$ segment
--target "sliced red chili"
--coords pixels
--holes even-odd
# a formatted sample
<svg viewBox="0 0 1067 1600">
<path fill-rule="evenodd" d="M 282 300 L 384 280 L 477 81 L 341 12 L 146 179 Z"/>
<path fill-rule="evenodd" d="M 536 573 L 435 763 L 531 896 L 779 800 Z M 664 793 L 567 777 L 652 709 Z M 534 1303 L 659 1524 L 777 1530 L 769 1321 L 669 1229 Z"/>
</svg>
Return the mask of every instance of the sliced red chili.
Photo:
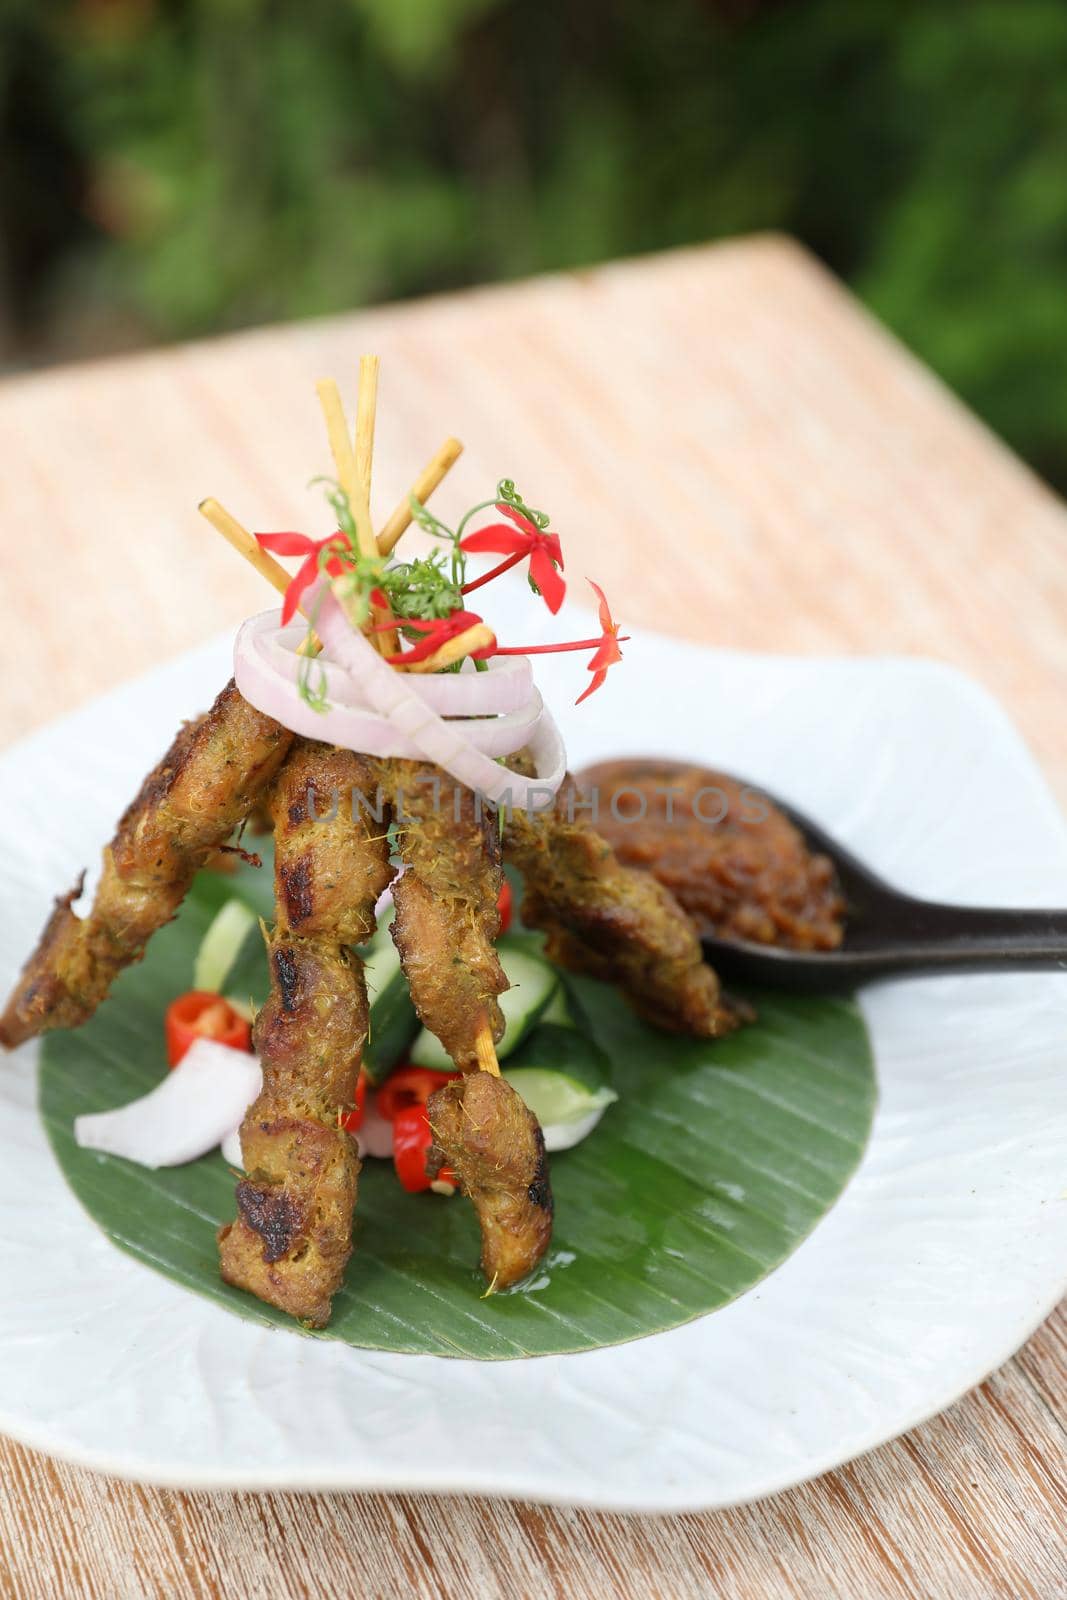
<svg viewBox="0 0 1067 1600">
<path fill-rule="evenodd" d="M 459 1076 L 458 1072 L 447 1072 L 411 1065 L 402 1065 L 393 1071 L 383 1085 L 377 1090 L 376 1104 L 379 1114 L 388 1121 L 394 1121 L 400 1112 L 413 1106 L 424 1106 L 433 1092 L 444 1084 Z"/>
<path fill-rule="evenodd" d="M 176 1067 L 190 1047 L 200 1038 L 208 1038 L 233 1048 L 248 1051 L 251 1043 L 250 1023 L 226 1000 L 215 992 L 193 990 L 182 995 L 169 1004 L 165 1016 L 165 1033 L 169 1066 Z"/>
<path fill-rule="evenodd" d="M 458 1186 L 452 1169 L 443 1165 L 433 1178 L 427 1171 L 427 1159 L 433 1139 L 425 1104 L 414 1103 L 400 1109 L 393 1120 L 394 1151 L 393 1155 L 395 1170 L 404 1189 L 413 1194 L 432 1188 L 441 1193 L 454 1192 Z"/>
</svg>

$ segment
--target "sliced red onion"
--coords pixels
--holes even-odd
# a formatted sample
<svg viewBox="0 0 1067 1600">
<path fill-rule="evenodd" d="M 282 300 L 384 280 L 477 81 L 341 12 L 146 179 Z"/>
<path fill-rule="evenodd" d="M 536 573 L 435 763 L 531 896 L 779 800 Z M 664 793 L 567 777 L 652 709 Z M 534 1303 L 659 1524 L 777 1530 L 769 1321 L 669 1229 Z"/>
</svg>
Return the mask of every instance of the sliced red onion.
<svg viewBox="0 0 1067 1600">
<path fill-rule="evenodd" d="M 122 1157 L 152 1169 L 177 1165 L 194 1160 L 219 1146 L 224 1137 L 239 1126 L 248 1107 L 260 1092 L 263 1077 L 257 1057 L 205 1038 L 196 1041 L 175 1068 L 148 1094 L 114 1111 L 77 1117 L 73 1126 L 78 1146 Z"/>
<path fill-rule="evenodd" d="M 478 724 L 444 719 L 436 714 L 411 687 L 412 675 L 394 670 L 361 633 L 350 625 L 332 593 L 323 589 L 316 615 L 316 629 L 333 659 L 363 686 L 368 702 L 414 745 L 425 760 L 448 771 L 456 780 L 492 802 L 523 810 L 545 809 L 557 791 L 565 773 L 566 758 L 562 740 L 546 706 L 527 740 L 539 774 L 531 780 L 499 765 L 479 749 L 475 741 Z"/>
<path fill-rule="evenodd" d="M 244 698 L 257 709 L 305 737 L 318 739 L 378 757 L 419 760 L 423 753 L 416 743 L 400 734 L 392 722 L 369 707 L 343 703 L 337 692 L 338 680 L 344 680 L 351 701 L 351 680 L 342 668 L 332 663 L 322 663 L 327 671 L 325 710 L 316 710 L 299 695 L 295 682 L 291 682 L 262 654 L 254 634 L 246 634 L 246 623 L 238 635 L 234 663 L 235 681 Z M 524 709 L 497 716 L 478 717 L 470 722 L 471 739 L 488 758 L 507 756 L 530 741 L 544 709 L 539 692 L 533 688 Z M 311 674 L 318 674 L 320 662 L 311 663 Z"/>
<path fill-rule="evenodd" d="M 479 671 L 469 658 L 458 673 L 411 675 L 411 689 L 440 715 L 449 717 L 494 716 L 525 709 L 533 692 L 532 667 L 528 656 L 490 658 Z M 295 685 L 309 663 L 298 652 L 306 636 L 306 627 L 296 625 L 280 626 L 280 613 L 274 610 L 252 618 L 245 626 L 266 660 Z M 370 709 L 360 682 L 354 681 L 326 655 L 318 657 L 313 671 L 323 668 L 330 701 L 360 709 Z"/>
<path fill-rule="evenodd" d="M 352 629 L 328 588 L 322 588 L 315 622 L 327 655 L 310 664 L 312 674 L 322 672 L 327 708 L 317 712 L 298 693 L 299 674 L 304 663 L 294 650 L 304 630 L 280 627 L 278 612 L 265 613 L 244 623 L 236 639 L 234 668 L 237 687 L 250 704 L 302 736 L 323 740 L 378 757 L 425 760 L 440 766 L 491 802 L 529 810 L 547 807 L 563 779 L 566 757 L 559 734 L 533 683 L 528 658 L 496 657 L 485 674 L 471 669 L 448 675 L 397 673 L 361 634 Z M 539 771 L 536 779 L 525 778 L 500 765 L 499 760 L 527 746 Z M 496 663 L 520 662 L 518 669 Z M 520 705 L 513 704 L 521 692 L 526 696 Z"/>
</svg>

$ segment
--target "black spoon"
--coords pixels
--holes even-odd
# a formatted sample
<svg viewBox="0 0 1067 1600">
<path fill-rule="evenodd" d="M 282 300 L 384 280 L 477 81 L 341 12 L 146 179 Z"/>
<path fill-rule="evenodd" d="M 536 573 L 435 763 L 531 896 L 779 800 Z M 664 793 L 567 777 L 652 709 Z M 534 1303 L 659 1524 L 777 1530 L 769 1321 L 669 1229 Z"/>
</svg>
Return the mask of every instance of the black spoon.
<svg viewBox="0 0 1067 1600">
<path fill-rule="evenodd" d="M 722 977 L 800 992 L 827 994 L 848 991 L 862 984 L 905 975 L 1016 971 L 1067 970 L 1067 910 L 969 908 L 929 902 L 903 894 L 875 874 L 819 826 L 761 787 L 755 786 L 797 826 L 810 846 L 833 861 L 847 905 L 843 946 L 833 951 L 808 951 L 707 935 L 701 940 L 708 961 Z"/>
</svg>

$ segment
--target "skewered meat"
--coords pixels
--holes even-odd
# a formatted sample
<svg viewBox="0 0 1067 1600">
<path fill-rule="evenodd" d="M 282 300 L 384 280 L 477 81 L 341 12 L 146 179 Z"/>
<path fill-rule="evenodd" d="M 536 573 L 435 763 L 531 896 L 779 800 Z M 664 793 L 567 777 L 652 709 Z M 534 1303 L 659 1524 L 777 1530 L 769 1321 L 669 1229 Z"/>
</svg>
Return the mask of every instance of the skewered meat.
<svg viewBox="0 0 1067 1600">
<path fill-rule="evenodd" d="M 75 1025 L 89 1017 L 122 967 L 140 957 L 151 934 L 174 915 L 196 871 L 266 794 L 276 839 L 276 926 L 267 940 L 272 990 L 254 1028 L 265 1084 L 241 1129 L 246 1176 L 237 1186 L 237 1218 L 219 1233 L 222 1276 L 299 1319 L 324 1326 L 349 1256 L 360 1161 L 337 1116 L 352 1103 L 369 1018 L 362 968 L 349 948 L 370 936 L 376 900 L 390 879 L 387 823 L 350 802 L 382 779 L 395 814 L 406 872 L 397 884 L 394 935 L 420 1018 L 439 1037 L 466 1076 L 431 1097 L 434 1161 L 452 1165 L 479 1218 L 484 1271 L 496 1288 L 514 1283 L 536 1264 L 552 1235 L 552 1200 L 541 1128 L 509 1084 L 479 1067 L 479 1048 L 504 1032 L 497 997 L 508 985 L 495 951 L 501 851 L 497 821 L 470 792 L 438 771 L 428 783 L 415 762 L 380 763 L 293 736 L 244 702 L 231 682 L 206 716 L 184 727 L 119 823 L 92 911 L 83 921 L 70 910 L 76 891 L 60 901 L 0 1023 L 0 1041 L 10 1046 L 46 1028 Z M 507 824 L 506 847 L 527 878 L 526 919 L 547 929 L 552 957 L 628 988 L 637 1010 L 659 1025 L 712 1036 L 733 1025 L 686 915 L 650 875 L 622 867 L 605 841 L 575 813 L 570 779 L 548 817 L 517 815 Z"/>
<path fill-rule="evenodd" d="M 522 913 L 525 923 L 546 931 L 548 957 L 574 971 L 617 984 L 638 1015 L 659 1028 L 713 1038 L 731 1030 L 739 1019 L 722 1000 L 715 972 L 704 963 L 696 929 L 671 894 L 648 873 L 620 865 L 609 843 L 583 818 L 581 798 L 568 775 L 551 810 L 532 814 L 514 812 L 505 833 L 508 856 L 522 872 L 525 885 Z"/>
<path fill-rule="evenodd" d="M 396 910 L 393 932 L 416 1011 L 424 1025 L 438 1037 L 461 1071 L 477 1067 L 476 1035 L 487 1023 L 494 1043 L 502 1037 L 504 1020 L 496 997 L 509 986 L 493 945 L 499 931 L 498 899 L 502 882 L 500 840 L 495 816 L 480 807 L 475 795 L 439 769 L 427 770 L 414 762 L 395 761 L 383 765 L 383 781 L 392 795 L 399 851 L 407 869 L 392 891 Z"/>
<path fill-rule="evenodd" d="M 436 1034 L 466 1077 L 432 1097 L 430 1115 L 440 1159 L 452 1165 L 474 1207 L 482 1233 L 482 1266 L 490 1282 L 501 1288 L 526 1275 L 543 1253 L 551 1236 L 552 1200 L 542 1133 L 536 1120 L 509 1084 L 479 1068 L 478 1033 L 488 1027 L 495 1044 L 503 1034 L 504 1020 L 496 998 L 508 985 L 493 944 L 499 931 L 498 901 L 502 882 L 500 836 L 496 816 L 481 809 L 476 796 L 437 768 L 428 773 L 414 762 L 388 762 L 384 779 L 392 792 L 399 850 L 408 868 L 394 886 L 395 919 L 393 934 L 417 1012 L 425 1026 Z"/>
<path fill-rule="evenodd" d="M 81 881 L 57 903 L 0 1019 L 0 1042 L 10 1049 L 44 1030 L 81 1025 L 92 1015 L 122 968 L 141 958 L 150 935 L 173 918 L 197 871 L 243 820 L 278 769 L 292 742 L 291 733 L 244 702 L 231 680 L 205 716 L 184 726 L 119 822 L 116 835 L 104 852 L 103 873 L 90 914 L 82 920 L 70 908 L 81 892 Z"/>
<path fill-rule="evenodd" d="M 429 1098 L 428 1115 L 434 1138 L 428 1168 L 433 1174 L 445 1163 L 451 1166 L 474 1206 L 482 1232 L 482 1269 L 492 1288 L 506 1288 L 526 1275 L 542 1256 L 551 1238 L 553 1205 L 542 1130 L 516 1091 L 504 1079 L 481 1071 L 444 1085 Z"/>
<path fill-rule="evenodd" d="M 254 1039 L 263 1070 L 263 1090 L 246 1115 L 241 1132 L 246 1178 L 236 1186 L 238 1218 L 219 1232 L 221 1274 L 229 1282 L 315 1326 L 325 1325 L 351 1249 L 351 1228 L 360 1165 L 353 1141 L 338 1125 L 339 1112 L 352 1106 L 368 1024 L 368 1004 L 361 963 L 345 946 L 362 942 L 373 932 L 375 903 L 392 876 L 386 830 L 352 807 L 351 794 L 369 783 L 369 764 L 350 752 L 300 739 L 275 782 L 270 804 L 275 836 L 276 926 L 268 941 L 272 992 L 256 1020 Z"/>
</svg>

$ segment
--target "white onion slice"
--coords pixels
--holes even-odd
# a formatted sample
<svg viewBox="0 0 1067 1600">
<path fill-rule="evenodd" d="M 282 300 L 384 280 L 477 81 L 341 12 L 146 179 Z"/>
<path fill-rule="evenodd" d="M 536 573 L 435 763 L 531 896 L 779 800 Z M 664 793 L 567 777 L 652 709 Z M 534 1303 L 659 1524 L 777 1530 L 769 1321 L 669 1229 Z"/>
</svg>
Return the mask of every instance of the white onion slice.
<svg viewBox="0 0 1067 1600">
<path fill-rule="evenodd" d="M 535 812 L 550 803 L 564 777 L 566 759 L 562 740 L 546 706 L 528 741 L 539 775 L 531 780 L 500 766 L 478 748 L 472 731 L 479 725 L 440 718 L 411 687 L 411 675 L 395 671 L 360 632 L 351 627 L 331 592 L 323 591 L 316 615 L 316 629 L 334 660 L 362 685 L 369 704 L 415 745 L 423 759 L 448 771 L 457 781 L 492 802 Z"/>
<path fill-rule="evenodd" d="M 360 1157 L 390 1158 L 393 1153 L 393 1124 L 378 1113 L 376 1102 L 376 1092 L 368 1086 L 365 1102 L 363 1120 L 356 1136 Z"/>
<path fill-rule="evenodd" d="M 249 1105 L 261 1091 L 262 1075 L 257 1057 L 203 1037 L 194 1043 L 176 1067 L 147 1095 L 113 1111 L 77 1117 L 73 1126 L 78 1146 L 124 1157 L 150 1169 L 185 1164 L 216 1148 L 227 1134 L 239 1126 Z"/>
</svg>

